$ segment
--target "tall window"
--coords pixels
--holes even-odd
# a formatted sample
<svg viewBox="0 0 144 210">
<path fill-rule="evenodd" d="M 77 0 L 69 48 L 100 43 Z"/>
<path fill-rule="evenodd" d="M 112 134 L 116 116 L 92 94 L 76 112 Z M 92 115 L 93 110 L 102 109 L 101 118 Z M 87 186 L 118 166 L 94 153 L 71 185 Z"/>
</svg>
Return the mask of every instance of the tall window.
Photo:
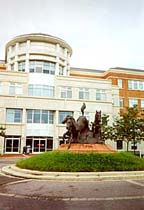
<svg viewBox="0 0 144 210">
<path fill-rule="evenodd" d="M 59 65 L 59 75 L 64 75 L 64 67 L 61 65 Z"/>
<path fill-rule="evenodd" d="M 29 87 L 29 96 L 35 96 L 50 97 L 54 97 L 54 88 L 53 86 L 43 85 L 34 85 L 30 84 Z"/>
<path fill-rule="evenodd" d="M 62 124 L 62 122 L 65 118 L 65 117 L 69 115 L 69 116 L 73 116 L 73 112 L 69 111 L 59 111 L 59 124 Z"/>
<path fill-rule="evenodd" d="M 14 64 L 11 64 L 11 70 L 14 71 Z"/>
<path fill-rule="evenodd" d="M 61 98 L 72 98 L 72 88 L 70 87 L 61 87 Z"/>
<path fill-rule="evenodd" d="M 25 61 L 21 61 L 23 62 L 18 62 L 18 71 L 23 72 L 25 72 Z"/>
<path fill-rule="evenodd" d="M 87 88 L 79 88 L 79 99 L 84 99 L 88 100 L 89 98 L 89 89 Z"/>
<path fill-rule="evenodd" d="M 144 99 L 142 99 L 141 102 L 141 108 L 144 109 Z"/>
<path fill-rule="evenodd" d="M 10 83 L 9 90 L 9 94 L 12 95 L 21 95 L 22 93 L 22 85 L 18 83 Z"/>
<path fill-rule="evenodd" d="M 27 110 L 27 123 L 32 123 L 47 124 L 53 124 L 54 118 L 54 113 L 53 111 L 43 110 Z"/>
<path fill-rule="evenodd" d="M 106 101 L 106 91 L 104 90 L 96 90 L 96 100 Z"/>
<path fill-rule="evenodd" d="M 6 121 L 8 122 L 17 123 L 21 123 L 22 121 L 22 109 L 7 109 L 6 112 Z"/>
<path fill-rule="evenodd" d="M 121 98 L 119 100 L 119 106 L 122 108 L 124 105 L 124 100 L 125 99 Z"/>
<path fill-rule="evenodd" d="M 138 105 L 138 99 L 129 99 L 129 107 L 133 107 Z"/>
<path fill-rule="evenodd" d="M 128 80 L 128 89 L 131 90 L 144 90 L 144 81 L 139 80 L 141 81 L 137 80 Z"/>
<path fill-rule="evenodd" d="M 51 62 L 39 61 L 30 61 L 30 70 L 29 70 L 32 74 L 33 72 L 40 73 L 41 73 L 53 75 L 55 74 L 55 63 Z"/>
<path fill-rule="evenodd" d="M 123 148 L 123 141 L 119 140 L 116 141 L 117 145 L 117 149 L 119 150 L 122 150 Z"/>
<path fill-rule="evenodd" d="M 121 88 L 123 87 L 123 80 L 122 79 L 118 79 L 118 87 Z"/>
</svg>

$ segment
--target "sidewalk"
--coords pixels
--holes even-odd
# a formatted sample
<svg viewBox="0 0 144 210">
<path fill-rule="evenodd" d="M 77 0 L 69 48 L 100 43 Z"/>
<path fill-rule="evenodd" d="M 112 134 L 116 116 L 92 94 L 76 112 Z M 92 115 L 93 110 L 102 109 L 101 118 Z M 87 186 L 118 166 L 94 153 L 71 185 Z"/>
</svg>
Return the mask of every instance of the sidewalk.
<svg viewBox="0 0 144 210">
<path fill-rule="evenodd" d="M 132 180 L 144 179 L 144 171 L 134 171 L 116 172 L 45 172 L 29 170 L 25 169 L 21 169 L 17 167 L 14 165 L 10 165 L 2 168 L 2 173 L 8 175 L 29 179 L 47 180 L 60 181 L 94 181 L 120 180 L 125 180 L 134 179 Z"/>
<path fill-rule="evenodd" d="M 22 157 L 29 157 L 34 155 L 32 154 L 3 154 L 1 155 L 0 153 L 0 158 L 9 158 Z"/>
</svg>

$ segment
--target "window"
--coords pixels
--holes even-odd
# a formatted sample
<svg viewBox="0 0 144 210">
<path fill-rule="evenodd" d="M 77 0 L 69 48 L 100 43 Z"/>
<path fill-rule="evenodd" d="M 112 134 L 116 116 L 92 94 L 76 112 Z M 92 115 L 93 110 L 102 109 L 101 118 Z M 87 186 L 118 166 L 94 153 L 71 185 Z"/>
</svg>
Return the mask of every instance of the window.
<svg viewBox="0 0 144 210">
<path fill-rule="evenodd" d="M 141 108 L 144 109 L 144 99 L 142 99 L 141 102 Z"/>
<path fill-rule="evenodd" d="M 30 61 L 30 70 L 29 70 L 32 74 L 33 72 L 40 73 L 41 73 L 53 75 L 55 74 L 55 63 L 51 62 L 37 61 Z"/>
<path fill-rule="evenodd" d="M 61 87 L 61 98 L 72 98 L 72 88 L 70 87 Z"/>
<path fill-rule="evenodd" d="M 53 124 L 54 118 L 54 113 L 53 111 L 43 110 L 27 110 L 27 123 L 32 123 L 47 124 Z"/>
<path fill-rule="evenodd" d="M 106 91 L 104 90 L 96 90 L 96 100 L 99 100 L 106 101 Z"/>
<path fill-rule="evenodd" d="M 123 142 L 121 140 L 117 140 L 116 144 L 117 142 L 117 149 L 119 150 L 123 149 Z"/>
<path fill-rule="evenodd" d="M 128 89 L 131 90 L 144 90 L 144 81 L 134 80 L 128 80 Z"/>
<path fill-rule="evenodd" d="M 123 107 L 124 103 L 124 99 L 122 98 L 120 98 L 119 101 L 119 106 L 122 107 Z"/>
<path fill-rule="evenodd" d="M 64 67 L 60 65 L 59 68 L 59 75 L 64 75 Z"/>
<path fill-rule="evenodd" d="M 89 89 L 87 88 L 79 88 L 79 99 L 84 99 L 88 100 L 89 98 Z"/>
<path fill-rule="evenodd" d="M 26 42 L 23 42 L 19 43 L 19 49 L 25 49 L 26 45 Z"/>
<path fill-rule="evenodd" d="M 22 121 L 22 109 L 7 109 L 6 112 L 6 121 L 8 122 L 17 123 L 21 123 Z"/>
<path fill-rule="evenodd" d="M 138 105 L 138 99 L 129 99 L 129 107 L 133 107 Z"/>
<path fill-rule="evenodd" d="M 9 90 L 9 94 L 12 95 L 21 95 L 22 93 L 22 85 L 18 83 L 10 83 Z"/>
<path fill-rule="evenodd" d="M 73 112 L 69 111 L 59 111 L 59 124 L 62 124 L 62 122 L 65 118 L 65 117 L 69 115 L 69 116 L 73 116 Z"/>
<path fill-rule="evenodd" d="M 121 88 L 123 87 L 123 80 L 122 79 L 118 79 L 118 87 Z"/>
<path fill-rule="evenodd" d="M 23 72 L 25 72 L 25 62 L 24 61 L 22 62 L 18 62 L 18 71 Z"/>
<path fill-rule="evenodd" d="M 14 71 L 14 64 L 11 64 L 11 71 Z"/>
<path fill-rule="evenodd" d="M 54 88 L 53 86 L 43 85 L 31 85 L 33 84 L 29 85 L 29 96 L 37 96 L 50 97 L 54 97 Z"/>
</svg>

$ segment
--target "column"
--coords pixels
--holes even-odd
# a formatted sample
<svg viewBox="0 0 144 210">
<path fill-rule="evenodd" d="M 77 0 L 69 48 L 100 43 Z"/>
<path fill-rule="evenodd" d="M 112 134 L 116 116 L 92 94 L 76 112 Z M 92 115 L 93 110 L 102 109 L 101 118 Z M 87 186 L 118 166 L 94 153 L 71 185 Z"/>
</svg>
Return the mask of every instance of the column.
<svg viewBox="0 0 144 210">
<path fill-rule="evenodd" d="M 26 58 L 25 63 L 26 61 L 25 66 L 25 72 L 29 72 L 29 62 L 30 54 L 29 56 L 30 48 L 30 40 L 27 40 L 26 49 Z"/>
</svg>

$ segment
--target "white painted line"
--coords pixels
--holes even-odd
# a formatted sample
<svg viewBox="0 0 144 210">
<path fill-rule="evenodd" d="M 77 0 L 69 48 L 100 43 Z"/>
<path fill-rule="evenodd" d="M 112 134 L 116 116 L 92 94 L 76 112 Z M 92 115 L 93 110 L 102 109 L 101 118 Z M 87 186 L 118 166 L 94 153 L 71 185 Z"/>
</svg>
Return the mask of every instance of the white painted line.
<svg viewBox="0 0 144 210">
<path fill-rule="evenodd" d="M 81 201 L 108 201 L 123 200 L 133 200 L 144 199 L 144 195 L 138 196 L 131 196 L 115 197 L 99 198 L 66 198 L 52 197 L 48 197 L 32 196 L 22 195 L 12 194 L 4 193 L 0 193 L 0 196 L 7 197 L 11 197 L 18 198 L 27 199 L 42 200 L 46 200 L 61 201 L 70 201 L 74 202 Z"/>
<path fill-rule="evenodd" d="M 144 187 L 144 184 L 142 183 L 137 182 L 132 180 L 128 180 L 126 181 L 135 185 L 137 185 L 143 187 Z"/>
<path fill-rule="evenodd" d="M 4 185 L 7 186 L 16 184 L 23 183 L 33 181 L 30 179 L 23 179 L 25 180 L 20 180 L 12 182 L 10 182 Z"/>
</svg>

